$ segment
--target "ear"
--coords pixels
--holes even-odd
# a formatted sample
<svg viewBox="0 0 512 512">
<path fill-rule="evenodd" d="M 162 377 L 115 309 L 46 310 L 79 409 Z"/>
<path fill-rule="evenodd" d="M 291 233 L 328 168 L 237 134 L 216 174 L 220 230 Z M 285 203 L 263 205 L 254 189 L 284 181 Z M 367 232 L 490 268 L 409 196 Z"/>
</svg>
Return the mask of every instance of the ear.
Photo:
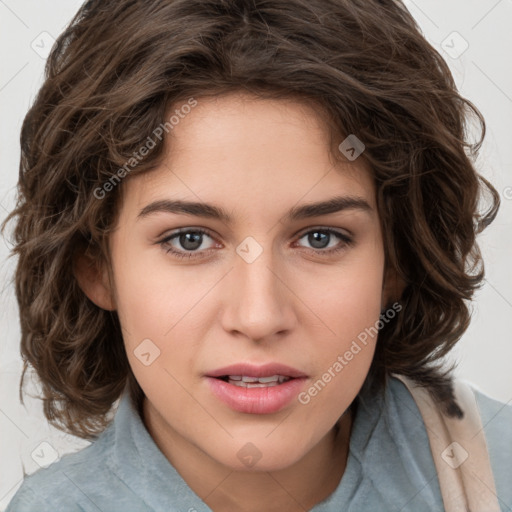
<svg viewBox="0 0 512 512">
<path fill-rule="evenodd" d="M 99 266 L 97 261 L 85 254 L 80 254 L 75 256 L 74 269 L 74 274 L 81 289 L 91 301 L 101 308 L 107 310 L 112 311 L 116 309 L 116 305 L 113 296 L 107 272 L 106 265 Z"/>
<path fill-rule="evenodd" d="M 388 267 L 385 272 L 383 283 L 381 306 L 381 310 L 386 309 L 391 304 L 399 300 L 407 284 L 398 274 L 398 272 L 393 268 Z"/>
</svg>

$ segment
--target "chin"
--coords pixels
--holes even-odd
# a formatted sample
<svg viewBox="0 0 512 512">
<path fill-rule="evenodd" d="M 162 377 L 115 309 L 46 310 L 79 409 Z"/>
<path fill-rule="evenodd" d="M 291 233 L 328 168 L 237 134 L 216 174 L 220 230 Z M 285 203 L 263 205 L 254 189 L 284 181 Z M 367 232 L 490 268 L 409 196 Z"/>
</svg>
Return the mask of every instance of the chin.
<svg viewBox="0 0 512 512">
<path fill-rule="evenodd" d="M 285 442 L 279 437 L 271 441 L 263 436 L 258 439 L 247 437 L 243 440 L 234 440 L 227 446 L 219 446 L 220 450 L 213 452 L 209 452 L 209 455 L 225 466 L 235 471 L 256 472 L 281 471 L 293 465 L 305 456 L 309 448 L 306 446 L 299 446 L 295 443 Z"/>
</svg>

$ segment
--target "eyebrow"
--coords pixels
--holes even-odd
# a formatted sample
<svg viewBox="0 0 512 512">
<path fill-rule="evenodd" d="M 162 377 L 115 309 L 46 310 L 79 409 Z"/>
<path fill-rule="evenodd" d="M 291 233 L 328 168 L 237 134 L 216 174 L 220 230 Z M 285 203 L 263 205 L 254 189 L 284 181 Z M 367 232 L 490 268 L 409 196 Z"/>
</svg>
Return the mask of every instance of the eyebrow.
<svg viewBox="0 0 512 512">
<path fill-rule="evenodd" d="M 334 213 L 346 210 L 358 210 L 369 213 L 374 210 L 364 198 L 355 196 L 337 196 L 325 201 L 313 203 L 309 203 L 294 207 L 285 215 L 285 220 L 290 222 Z M 223 209 L 217 206 L 210 204 L 198 202 L 192 202 L 180 200 L 160 200 L 149 204 L 140 211 L 137 217 L 139 219 L 146 217 L 153 213 L 162 212 L 177 214 L 184 214 L 211 219 L 222 221 L 227 224 L 231 224 L 233 221 L 232 217 Z"/>
</svg>

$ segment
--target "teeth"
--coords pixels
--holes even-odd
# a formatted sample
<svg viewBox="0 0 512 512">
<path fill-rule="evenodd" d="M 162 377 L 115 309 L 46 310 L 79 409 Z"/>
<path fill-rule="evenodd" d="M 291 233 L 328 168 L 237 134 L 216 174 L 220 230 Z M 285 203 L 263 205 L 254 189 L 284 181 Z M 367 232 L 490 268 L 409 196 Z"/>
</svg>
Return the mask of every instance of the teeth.
<svg viewBox="0 0 512 512">
<path fill-rule="evenodd" d="M 246 376 L 233 376 L 231 375 L 227 377 L 229 383 L 236 386 L 249 388 L 256 387 L 272 387 L 281 384 L 286 381 L 290 380 L 290 377 L 279 375 L 275 375 L 267 377 L 259 377 L 261 378 Z"/>
<path fill-rule="evenodd" d="M 279 378 L 278 374 L 273 376 L 259 378 L 259 382 L 264 383 L 278 382 Z"/>
<path fill-rule="evenodd" d="M 242 381 L 229 381 L 229 383 L 239 387 L 252 388 L 264 388 L 277 386 L 280 385 L 276 382 L 268 383 L 269 384 L 261 383 L 246 383 Z"/>
<path fill-rule="evenodd" d="M 242 381 L 247 383 L 251 383 L 258 382 L 259 380 L 258 378 L 254 377 L 242 376 Z"/>
</svg>

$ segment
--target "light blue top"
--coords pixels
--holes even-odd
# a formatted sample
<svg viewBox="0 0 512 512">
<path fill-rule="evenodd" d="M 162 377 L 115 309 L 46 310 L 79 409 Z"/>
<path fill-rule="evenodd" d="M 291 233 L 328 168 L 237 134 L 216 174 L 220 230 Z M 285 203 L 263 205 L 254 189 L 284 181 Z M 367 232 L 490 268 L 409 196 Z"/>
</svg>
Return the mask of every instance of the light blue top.
<svg viewBox="0 0 512 512">
<path fill-rule="evenodd" d="M 114 419 L 103 433 L 90 445 L 78 452 L 67 454 L 46 469 L 41 469 L 26 478 L 7 508 L 6 512 L 75 512 L 79 511 L 126 512 L 158 511 L 167 512 L 211 512 L 210 508 L 192 491 L 156 445 L 143 424 L 128 394 L 123 394 Z M 367 511 L 424 512 L 443 511 L 440 489 L 425 427 L 413 398 L 404 384 L 396 378 L 390 378 L 385 393 L 368 396 L 358 395 L 359 407 L 354 419 L 346 470 L 336 490 L 325 500 L 314 507 L 311 512 L 363 512 Z M 499 501 L 503 512 L 512 512 L 512 403 L 505 404 L 495 400 L 474 388 L 484 428 Z"/>
</svg>

